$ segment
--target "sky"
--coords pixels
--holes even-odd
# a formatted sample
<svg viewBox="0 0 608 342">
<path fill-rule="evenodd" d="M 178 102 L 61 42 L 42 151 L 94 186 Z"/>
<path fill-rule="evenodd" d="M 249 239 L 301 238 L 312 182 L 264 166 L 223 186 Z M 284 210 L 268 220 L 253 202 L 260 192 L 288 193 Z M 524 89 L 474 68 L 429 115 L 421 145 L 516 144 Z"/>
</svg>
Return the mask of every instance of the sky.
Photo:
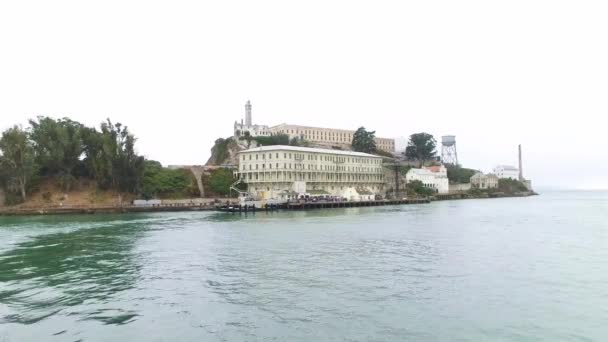
<svg viewBox="0 0 608 342">
<path fill-rule="evenodd" d="M 608 121 L 608 2 L 604 1 L 379 1 L 285 1 L 60 1 L 0 1 L 0 130 L 38 116 L 67 117 L 93 126 L 108 118 L 126 124 L 138 139 L 138 153 L 166 164 L 204 164 L 215 139 L 232 135 L 233 121 L 243 118 L 245 101 L 252 100 L 254 123 L 272 125 L 283 123 L 350 129 L 364 126 L 382 137 L 405 138 L 416 132 L 456 136 L 460 164 L 488 172 L 497 164 L 517 164 L 517 144 L 524 146 L 524 175 L 538 187 L 569 188 L 608 188 L 608 141 L 604 136 Z"/>
</svg>

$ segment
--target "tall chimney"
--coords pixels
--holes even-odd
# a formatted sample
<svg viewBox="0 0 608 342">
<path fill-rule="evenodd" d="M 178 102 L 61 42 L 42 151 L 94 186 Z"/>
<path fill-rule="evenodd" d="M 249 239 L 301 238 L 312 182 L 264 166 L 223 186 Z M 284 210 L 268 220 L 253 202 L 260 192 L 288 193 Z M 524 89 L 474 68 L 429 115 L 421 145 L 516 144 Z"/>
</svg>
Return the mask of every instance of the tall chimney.
<svg viewBox="0 0 608 342">
<path fill-rule="evenodd" d="M 523 182 L 524 180 L 523 173 L 522 156 L 521 144 L 519 145 L 518 146 L 519 166 L 519 180 Z"/>
<path fill-rule="evenodd" d="M 248 127 L 252 126 L 252 107 L 250 101 L 248 100 L 245 106 L 246 112 L 245 122 L 247 126 Z"/>
</svg>

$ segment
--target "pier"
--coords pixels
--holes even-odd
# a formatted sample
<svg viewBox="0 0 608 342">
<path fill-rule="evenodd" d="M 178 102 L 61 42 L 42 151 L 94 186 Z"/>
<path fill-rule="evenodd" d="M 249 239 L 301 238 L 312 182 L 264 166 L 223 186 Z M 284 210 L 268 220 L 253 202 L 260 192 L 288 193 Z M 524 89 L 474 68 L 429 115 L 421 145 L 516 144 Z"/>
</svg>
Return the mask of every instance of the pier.
<svg viewBox="0 0 608 342">
<path fill-rule="evenodd" d="M 262 207 L 258 208 L 255 206 L 239 205 L 216 207 L 218 211 L 233 213 L 253 213 L 261 211 L 268 212 L 273 212 L 279 210 L 298 210 L 321 209 L 341 208 L 362 207 L 367 207 L 393 205 L 421 204 L 430 203 L 430 199 L 424 198 L 416 198 L 414 199 L 384 200 L 354 201 L 324 201 L 314 202 L 310 201 L 292 202 L 276 204 L 268 204 Z"/>
</svg>

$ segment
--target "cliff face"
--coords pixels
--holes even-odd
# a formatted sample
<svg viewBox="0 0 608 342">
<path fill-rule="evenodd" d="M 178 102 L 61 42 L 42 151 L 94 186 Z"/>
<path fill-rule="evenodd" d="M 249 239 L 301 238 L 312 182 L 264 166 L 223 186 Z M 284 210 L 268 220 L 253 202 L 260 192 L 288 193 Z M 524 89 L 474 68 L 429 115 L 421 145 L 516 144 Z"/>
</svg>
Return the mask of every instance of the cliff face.
<svg viewBox="0 0 608 342">
<path fill-rule="evenodd" d="M 211 150 L 211 155 L 205 165 L 208 166 L 231 165 L 238 165 L 237 153 L 248 148 L 247 143 L 245 140 L 239 141 L 231 137 L 226 139 L 221 138 L 216 140 L 214 145 Z M 255 147 L 255 141 L 252 141 L 250 146 L 251 148 Z"/>
</svg>

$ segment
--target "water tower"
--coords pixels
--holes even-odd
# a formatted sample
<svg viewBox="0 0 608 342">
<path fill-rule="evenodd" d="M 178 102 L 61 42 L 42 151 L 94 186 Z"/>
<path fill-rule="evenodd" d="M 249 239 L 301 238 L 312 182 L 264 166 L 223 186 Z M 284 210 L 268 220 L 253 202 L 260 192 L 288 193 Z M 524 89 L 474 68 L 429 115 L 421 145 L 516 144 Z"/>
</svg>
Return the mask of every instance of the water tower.
<svg viewBox="0 0 608 342">
<path fill-rule="evenodd" d="M 451 135 L 442 136 L 442 149 L 441 158 L 444 164 L 458 165 L 456 142 L 455 136 Z"/>
</svg>

